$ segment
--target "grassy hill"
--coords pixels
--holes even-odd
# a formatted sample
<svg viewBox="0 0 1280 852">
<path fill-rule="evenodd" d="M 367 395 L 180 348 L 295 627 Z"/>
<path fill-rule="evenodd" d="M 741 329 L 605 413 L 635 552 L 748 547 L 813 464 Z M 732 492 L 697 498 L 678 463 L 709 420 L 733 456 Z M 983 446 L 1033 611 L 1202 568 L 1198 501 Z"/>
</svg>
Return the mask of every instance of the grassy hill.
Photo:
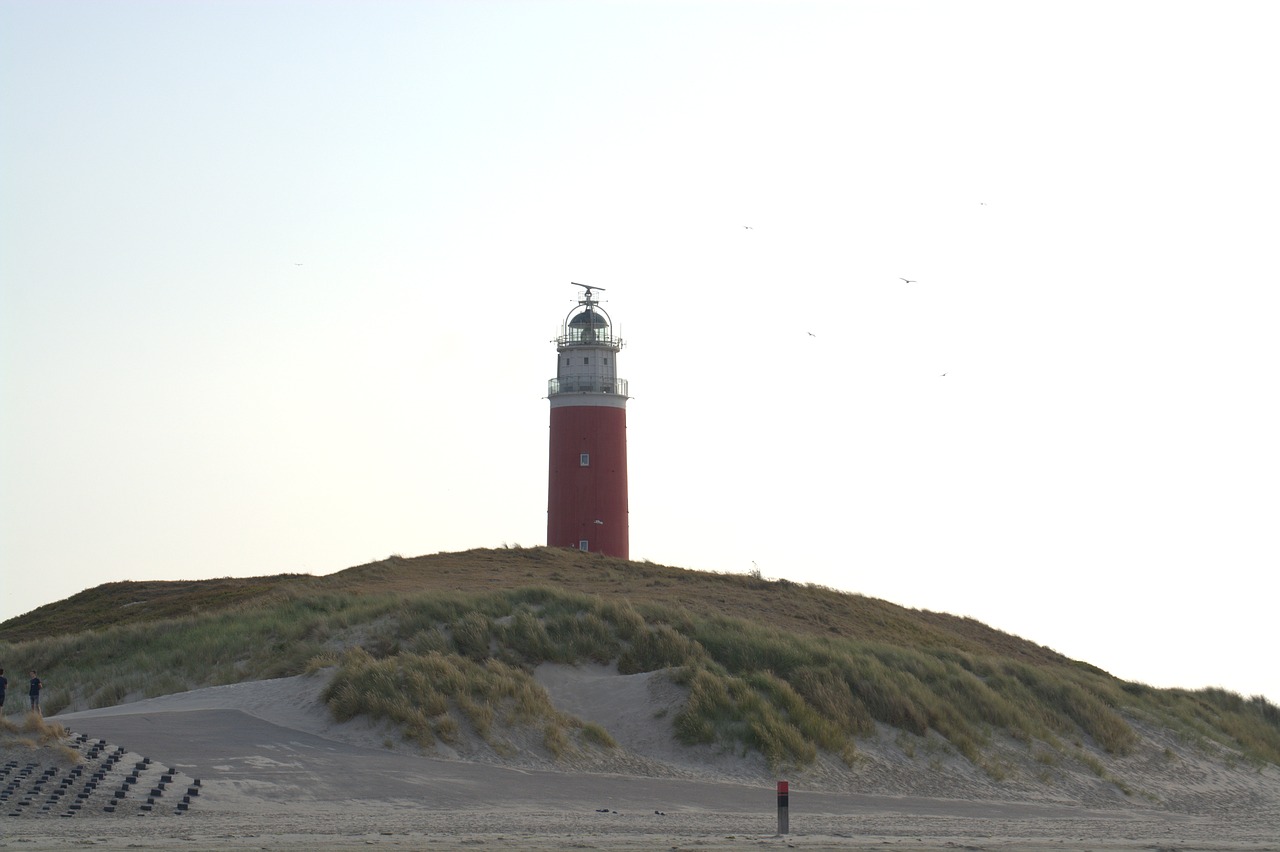
<svg viewBox="0 0 1280 852">
<path fill-rule="evenodd" d="M 1153 732 L 1256 770 L 1280 763 L 1280 708 L 1222 690 L 1165 690 L 1121 681 L 1092 666 L 966 618 L 909 609 L 856 594 L 750 576 L 714 574 L 558 549 L 513 548 L 384 560 L 322 577 L 290 575 L 248 579 L 107 584 L 0 624 L 0 656 L 12 670 L 37 668 L 46 682 L 45 712 L 103 706 L 206 686 L 325 670 L 331 674 L 325 695 L 336 718 L 381 720 L 423 748 L 477 735 L 502 753 L 506 727 L 533 727 L 553 756 L 580 745 L 608 749 L 612 742 L 606 725 L 586 725 L 555 710 L 530 673 L 542 662 L 614 664 L 620 673 L 661 672 L 682 689 L 683 702 L 672 710 L 674 735 L 685 745 L 760 754 L 774 768 L 804 767 L 829 757 L 853 766 L 868 739 L 895 732 L 903 749 L 941 748 L 998 781 L 1008 770 L 1009 744 L 1045 768 L 1072 760 L 1104 779 Z"/>
</svg>

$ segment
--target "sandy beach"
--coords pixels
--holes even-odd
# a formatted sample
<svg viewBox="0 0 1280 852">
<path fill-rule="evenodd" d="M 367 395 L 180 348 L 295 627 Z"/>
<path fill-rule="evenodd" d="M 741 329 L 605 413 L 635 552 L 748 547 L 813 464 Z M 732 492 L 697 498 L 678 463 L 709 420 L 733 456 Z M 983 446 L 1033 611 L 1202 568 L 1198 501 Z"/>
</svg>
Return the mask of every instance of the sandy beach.
<svg viewBox="0 0 1280 852">
<path fill-rule="evenodd" d="M 890 742 L 868 742 L 858 767 L 818 766 L 789 778 L 788 834 L 779 835 L 775 778 L 759 760 L 673 744 L 668 713 L 672 684 L 651 674 L 623 676 L 606 667 L 543 666 L 537 676 L 560 710 L 607 726 L 620 748 L 554 760 L 529 748 L 498 756 L 475 740 L 424 752 L 363 721 L 336 724 L 319 699 L 323 674 L 216 687 L 94 710 L 64 713 L 52 718 L 73 732 L 87 770 L 118 756 L 75 811 L 30 786 L 51 763 L 34 753 L 5 753 L 11 793 L 0 809 L 0 848 L 31 850 L 78 849 L 455 849 L 857 849 L 1116 850 L 1140 849 L 1280 850 L 1280 775 L 1275 767 L 1236 766 L 1183 749 L 1170 770 L 1170 749 L 1154 736 L 1129 760 L 1128 795 L 1100 779 L 1011 777 L 997 782 L 950 756 L 906 758 Z M 130 771 L 139 777 L 123 798 L 115 792 Z M 67 792 L 82 789 L 78 776 Z"/>
</svg>

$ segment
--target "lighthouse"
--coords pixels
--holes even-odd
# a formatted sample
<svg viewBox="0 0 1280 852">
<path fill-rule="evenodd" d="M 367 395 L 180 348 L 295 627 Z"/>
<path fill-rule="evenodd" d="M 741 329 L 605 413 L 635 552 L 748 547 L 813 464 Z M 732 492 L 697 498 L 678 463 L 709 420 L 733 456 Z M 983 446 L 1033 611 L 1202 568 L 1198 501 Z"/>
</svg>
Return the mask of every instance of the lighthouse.
<svg viewBox="0 0 1280 852">
<path fill-rule="evenodd" d="M 584 290 L 577 306 L 566 317 L 556 338 L 557 360 L 556 378 L 549 380 L 550 424 L 547 535 L 548 547 L 570 547 L 627 559 L 629 554 L 626 418 L 627 382 L 617 376 L 617 356 L 625 343 L 614 332 L 612 321 L 593 295 L 604 288 L 575 284 Z"/>
</svg>

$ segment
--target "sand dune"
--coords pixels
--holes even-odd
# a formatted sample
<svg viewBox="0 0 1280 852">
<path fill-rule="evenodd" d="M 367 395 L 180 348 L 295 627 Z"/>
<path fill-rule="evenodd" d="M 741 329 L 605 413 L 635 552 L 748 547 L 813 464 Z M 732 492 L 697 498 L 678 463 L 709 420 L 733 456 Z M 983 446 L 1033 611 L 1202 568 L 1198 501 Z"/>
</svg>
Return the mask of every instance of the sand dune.
<svg viewBox="0 0 1280 852">
<path fill-rule="evenodd" d="M 1280 848 L 1280 775 L 1275 768 L 1231 767 L 1211 757 L 1181 754 L 1177 772 L 1140 767 L 1170 759 L 1155 740 L 1130 770 L 1145 788 L 1127 796 L 1102 779 L 1051 783 L 1022 774 L 999 783 L 951 755 L 910 758 L 890 742 L 867 742 L 864 761 L 852 769 L 827 762 L 791 779 L 788 835 L 778 836 L 775 779 L 760 760 L 673 744 L 669 709 L 679 696 L 673 683 L 652 674 L 622 676 L 609 667 L 542 666 L 536 674 L 559 709 L 606 726 L 621 747 L 554 761 L 533 747 L 500 757 L 473 741 L 425 755 L 376 725 L 333 722 L 318 697 L 325 678 L 317 675 L 224 686 L 55 717 L 87 741 L 128 751 L 119 764 L 128 768 L 150 757 L 153 775 L 173 770 L 173 780 L 149 811 L 140 809 L 146 797 L 136 790 L 111 814 L 101 810 L 106 793 L 93 793 L 75 817 L 38 809 L 38 796 L 16 817 L 0 807 L 0 846 L 30 850 L 82 848 L 278 849 L 455 848 L 735 849 L 754 848 L 855 849 L 1166 849 L 1263 850 Z M 198 780 L 199 788 L 186 810 L 176 808 L 180 793 Z"/>
</svg>

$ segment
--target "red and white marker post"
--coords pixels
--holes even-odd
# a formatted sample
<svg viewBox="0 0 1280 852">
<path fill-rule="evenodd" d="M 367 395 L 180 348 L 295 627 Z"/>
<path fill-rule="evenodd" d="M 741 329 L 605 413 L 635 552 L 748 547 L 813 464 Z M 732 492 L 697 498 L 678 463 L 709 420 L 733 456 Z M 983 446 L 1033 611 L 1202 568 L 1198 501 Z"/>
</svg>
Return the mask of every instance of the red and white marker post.
<svg viewBox="0 0 1280 852">
<path fill-rule="evenodd" d="M 789 783 L 786 781 L 777 781 L 777 788 L 778 835 L 785 835 L 789 833 Z"/>
</svg>

